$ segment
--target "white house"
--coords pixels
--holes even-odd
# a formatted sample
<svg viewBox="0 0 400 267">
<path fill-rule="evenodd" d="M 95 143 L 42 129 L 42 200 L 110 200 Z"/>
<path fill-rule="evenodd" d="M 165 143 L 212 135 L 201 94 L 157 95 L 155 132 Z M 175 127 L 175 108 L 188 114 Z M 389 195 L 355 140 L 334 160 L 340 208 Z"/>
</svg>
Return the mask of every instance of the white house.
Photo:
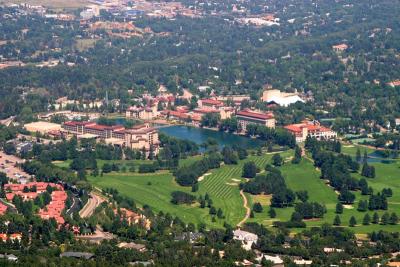
<svg viewBox="0 0 400 267">
<path fill-rule="evenodd" d="M 255 234 L 245 231 L 243 231 L 239 229 L 238 229 L 234 231 L 233 232 L 233 239 L 236 240 L 241 241 L 242 245 L 242 247 L 246 250 L 251 250 L 252 245 L 257 243 L 258 239 L 258 236 Z"/>
</svg>

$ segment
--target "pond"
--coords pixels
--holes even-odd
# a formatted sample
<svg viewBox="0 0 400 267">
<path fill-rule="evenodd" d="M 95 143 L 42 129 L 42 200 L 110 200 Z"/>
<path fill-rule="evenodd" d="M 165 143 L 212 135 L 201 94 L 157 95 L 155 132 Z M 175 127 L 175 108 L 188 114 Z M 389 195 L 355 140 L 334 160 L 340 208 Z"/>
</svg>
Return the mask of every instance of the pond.
<svg viewBox="0 0 400 267">
<path fill-rule="evenodd" d="M 159 131 L 173 137 L 181 139 L 186 139 L 194 142 L 200 145 L 205 142 L 208 138 L 212 138 L 216 140 L 221 148 L 224 146 L 238 145 L 244 148 L 250 149 L 260 147 L 263 143 L 261 140 L 253 139 L 246 137 L 224 132 L 216 131 L 208 129 L 192 127 L 180 125 L 175 126 L 161 127 Z"/>
<path fill-rule="evenodd" d="M 379 151 L 375 151 L 371 153 L 368 156 L 367 162 L 370 163 L 383 163 L 388 164 L 395 163 L 396 161 L 395 157 L 393 155 L 389 155 L 386 157 L 382 155 Z"/>
</svg>

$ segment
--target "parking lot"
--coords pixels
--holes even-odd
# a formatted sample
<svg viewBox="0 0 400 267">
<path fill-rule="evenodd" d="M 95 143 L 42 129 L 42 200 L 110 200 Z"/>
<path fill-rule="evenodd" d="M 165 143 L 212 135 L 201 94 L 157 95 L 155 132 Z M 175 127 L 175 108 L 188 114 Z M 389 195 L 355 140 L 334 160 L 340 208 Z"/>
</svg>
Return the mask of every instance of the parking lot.
<svg viewBox="0 0 400 267">
<path fill-rule="evenodd" d="M 13 180 L 17 181 L 21 183 L 25 183 L 28 179 L 31 176 L 25 172 L 21 169 L 17 167 L 15 167 L 16 163 L 22 163 L 25 161 L 13 155 L 8 155 L 1 151 L 0 154 L 0 172 L 2 172 L 6 173 L 9 178 Z"/>
</svg>

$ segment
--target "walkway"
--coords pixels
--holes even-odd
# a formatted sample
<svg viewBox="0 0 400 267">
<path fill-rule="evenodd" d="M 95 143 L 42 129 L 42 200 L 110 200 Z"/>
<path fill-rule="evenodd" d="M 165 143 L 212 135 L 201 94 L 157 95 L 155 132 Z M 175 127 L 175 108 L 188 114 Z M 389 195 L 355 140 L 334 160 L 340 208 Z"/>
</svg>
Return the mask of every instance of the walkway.
<svg viewBox="0 0 400 267">
<path fill-rule="evenodd" d="M 243 206 L 246 210 L 246 214 L 244 218 L 236 225 L 239 227 L 241 227 L 249 218 L 251 213 L 251 209 L 248 206 L 248 201 L 242 189 L 240 192 L 240 193 L 242 197 L 244 202 L 243 201 Z"/>
</svg>

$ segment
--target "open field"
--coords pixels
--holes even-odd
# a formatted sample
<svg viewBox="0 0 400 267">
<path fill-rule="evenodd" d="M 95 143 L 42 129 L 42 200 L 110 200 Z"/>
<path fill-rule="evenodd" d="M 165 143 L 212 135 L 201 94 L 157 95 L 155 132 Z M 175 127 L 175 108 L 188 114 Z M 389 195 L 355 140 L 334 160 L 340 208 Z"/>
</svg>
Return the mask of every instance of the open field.
<svg viewBox="0 0 400 267">
<path fill-rule="evenodd" d="M 310 161 L 303 159 L 299 165 L 287 164 L 281 167 L 282 172 L 289 188 L 295 191 L 303 190 L 307 190 L 309 194 L 309 200 L 318 202 L 326 205 L 327 211 L 323 219 L 319 220 L 308 221 L 305 223 L 309 226 L 317 226 L 326 223 L 332 224 L 335 216 L 335 208 L 337 201 L 337 196 L 333 189 L 327 185 L 319 178 L 320 174 L 314 167 Z M 386 187 L 392 188 L 394 195 L 388 199 L 389 203 L 389 208 L 387 212 L 400 214 L 400 188 L 399 163 L 393 164 L 373 163 L 377 171 L 377 178 L 373 179 L 367 179 L 370 186 L 372 186 L 376 193 Z M 352 229 L 358 233 L 365 233 L 377 230 L 385 229 L 389 231 L 400 231 L 400 225 L 374 225 L 372 224 L 367 226 L 361 225 L 363 217 L 367 212 L 372 217 L 374 211 L 361 212 L 357 211 L 357 207 L 358 201 L 368 199 L 368 196 L 363 196 L 358 192 L 356 192 L 356 200 L 352 209 L 344 209 L 344 213 L 340 215 L 342 226 L 348 226 L 351 215 L 356 217 L 358 225 Z M 251 203 L 259 202 L 263 205 L 264 209 L 262 213 L 255 214 L 255 218 L 248 220 L 263 223 L 264 225 L 271 226 L 274 220 L 289 220 L 294 208 L 276 209 L 277 214 L 277 218 L 271 219 L 268 214 L 269 207 L 257 199 L 257 196 L 250 196 Z M 381 216 L 387 211 L 376 211 Z M 358 174 L 353 174 L 357 179 L 362 177 Z"/>
<path fill-rule="evenodd" d="M 156 211 L 170 212 L 188 222 L 198 223 L 203 222 L 210 226 L 219 227 L 225 222 L 235 225 L 242 220 L 246 212 L 243 206 L 243 200 L 240 195 L 238 185 L 245 180 L 241 177 L 242 167 L 245 161 L 253 161 L 263 170 L 266 163 L 270 162 L 272 155 L 267 154 L 260 156 L 250 156 L 236 165 L 224 165 L 218 169 L 214 169 L 199 182 L 199 191 L 191 194 L 198 196 L 208 193 L 213 201 L 213 206 L 223 209 L 225 218 L 212 222 L 208 207 L 202 210 L 197 204 L 192 206 L 182 205 L 177 206 L 170 203 L 170 192 L 177 190 L 191 193 L 191 187 L 182 187 L 175 183 L 172 175 L 165 171 L 154 174 L 122 173 L 114 173 L 106 174 L 102 177 L 88 177 L 92 183 L 100 188 L 113 187 L 117 189 L 124 195 L 132 198 L 140 205 L 148 204 Z M 304 158 L 301 163 L 296 165 L 288 162 L 280 168 L 285 178 L 288 187 L 295 191 L 307 190 L 309 194 L 309 200 L 325 204 L 327 211 L 323 219 L 306 222 L 308 226 L 317 226 L 326 223 L 332 224 L 335 215 L 335 208 L 337 201 L 337 194 L 320 178 L 320 171 L 316 170 L 311 161 Z M 372 163 L 376 168 L 377 177 L 373 179 L 366 179 L 376 192 L 389 187 L 393 190 L 394 195 L 389 200 L 389 213 L 395 212 L 400 216 L 400 178 L 399 174 L 400 161 L 392 164 Z M 390 231 L 400 231 L 400 225 L 373 225 L 365 226 L 361 225 L 365 212 L 356 211 L 358 201 L 369 198 L 356 191 L 356 201 L 352 208 L 344 209 L 344 213 L 340 215 L 342 226 L 347 226 L 351 216 L 355 216 L 358 225 L 352 229 L 358 233 L 365 233 L 384 228 Z M 260 202 L 264 208 L 263 213 L 256 213 L 254 218 L 247 220 L 271 226 L 274 220 L 289 220 L 294 208 L 275 209 L 277 213 L 277 218 L 271 219 L 268 214 L 270 196 L 254 196 L 246 194 L 250 208 L 256 202 Z M 202 156 L 197 156 L 181 160 L 180 165 L 190 164 Z M 347 147 L 343 149 L 346 154 L 355 155 L 356 147 Z M 144 161 L 113 161 L 120 164 L 126 164 L 133 162 L 136 167 Z M 282 152 L 283 158 L 289 158 L 293 151 Z M 105 161 L 98 161 L 99 168 Z M 67 162 L 56 164 L 64 167 Z M 353 174 L 357 179 L 362 177 L 358 174 Z M 380 216 L 386 211 L 377 211 Z M 372 218 L 374 212 L 368 212 Z M 296 232 L 300 229 L 292 229 Z M 369 149 L 369 153 L 374 151 Z"/>
<path fill-rule="evenodd" d="M 89 176 L 89 181 L 95 186 L 102 188 L 112 187 L 117 189 L 120 193 L 135 200 L 140 205 L 146 204 L 152 207 L 156 211 L 168 212 L 179 217 L 187 222 L 192 222 L 197 224 L 201 222 L 214 226 L 221 227 L 225 221 L 235 226 L 245 215 L 245 210 L 243 206 L 243 201 L 239 193 L 238 184 L 245 179 L 241 178 L 242 167 L 244 162 L 253 160 L 262 169 L 270 160 L 272 155 L 264 155 L 262 156 L 251 156 L 247 159 L 242 161 L 237 165 L 225 165 L 218 169 L 212 170 L 199 184 L 199 192 L 193 193 L 197 196 L 202 195 L 209 194 L 215 207 L 223 210 L 225 217 L 224 219 L 219 219 L 215 222 L 211 221 L 208 208 L 202 209 L 198 207 L 198 204 L 190 206 L 184 205 L 174 205 L 170 202 L 171 196 L 171 192 L 178 190 L 190 193 L 191 187 L 182 187 L 175 183 L 173 176 L 169 173 L 164 171 L 153 174 L 123 173 L 111 173 L 96 177 Z M 184 159 L 181 164 L 187 164 L 193 161 L 193 158 Z M 289 156 L 289 152 L 284 152 L 282 156 Z"/>
</svg>

